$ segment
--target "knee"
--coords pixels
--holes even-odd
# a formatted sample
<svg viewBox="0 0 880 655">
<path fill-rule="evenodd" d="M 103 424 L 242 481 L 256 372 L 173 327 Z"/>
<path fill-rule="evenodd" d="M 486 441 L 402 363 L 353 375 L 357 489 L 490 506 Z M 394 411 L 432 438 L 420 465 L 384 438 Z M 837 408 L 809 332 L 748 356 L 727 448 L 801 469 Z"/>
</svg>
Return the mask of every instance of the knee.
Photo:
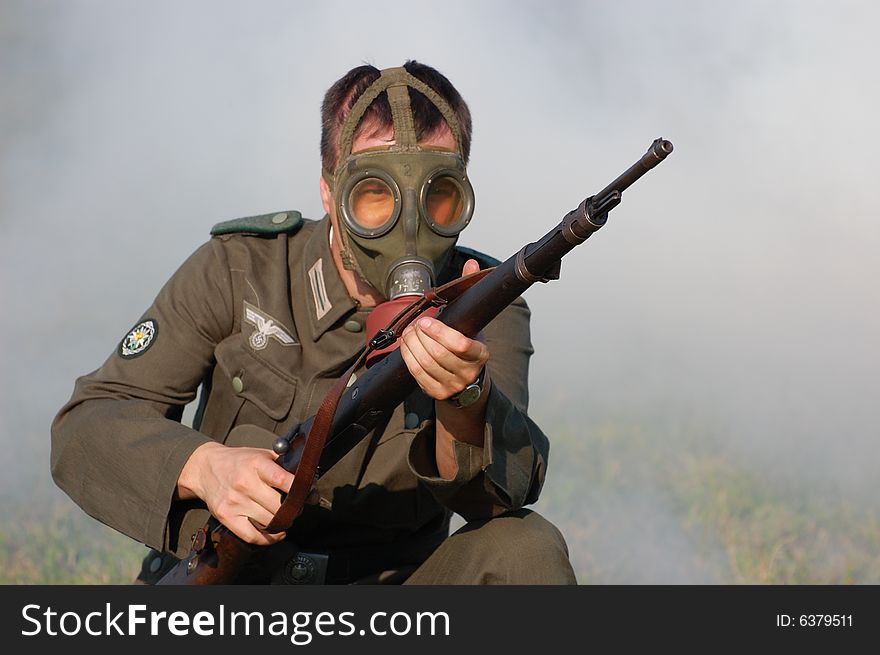
<svg viewBox="0 0 880 655">
<path fill-rule="evenodd" d="M 506 584 L 576 584 L 576 579 L 569 558 L 568 549 L 562 534 L 552 523 L 536 512 L 522 509 L 504 514 L 471 527 L 479 537 L 473 540 L 473 546 L 478 552 L 473 555 L 483 562 L 492 562 L 492 566 L 485 569 L 487 578 Z M 462 530 L 467 530 L 472 524 L 468 524 Z"/>
</svg>

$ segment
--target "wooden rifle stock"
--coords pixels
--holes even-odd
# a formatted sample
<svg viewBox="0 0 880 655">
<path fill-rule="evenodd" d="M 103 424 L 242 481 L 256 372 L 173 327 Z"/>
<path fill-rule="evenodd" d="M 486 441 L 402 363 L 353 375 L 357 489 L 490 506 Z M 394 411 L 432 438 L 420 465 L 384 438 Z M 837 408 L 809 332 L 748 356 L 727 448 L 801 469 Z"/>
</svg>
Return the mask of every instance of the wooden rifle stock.
<svg viewBox="0 0 880 655">
<path fill-rule="evenodd" d="M 587 198 L 564 217 L 560 223 L 536 242 L 530 243 L 486 274 L 456 299 L 443 307 L 436 319 L 472 338 L 534 283 L 558 279 L 562 257 L 604 225 L 609 211 L 620 203 L 622 192 L 672 152 L 672 143 L 659 137 L 640 159 L 600 192 Z M 349 387 L 339 400 L 326 441 L 320 455 L 319 470 L 328 470 L 347 453 L 416 388 L 416 384 L 397 349 L 372 366 Z M 212 517 L 208 524 L 193 537 L 193 547 L 189 555 L 168 572 L 157 584 L 226 584 L 234 582 L 245 563 L 260 547 L 247 544 Z M 296 474 L 315 416 L 290 430 L 276 442 L 275 449 L 279 454 L 277 464 Z"/>
</svg>

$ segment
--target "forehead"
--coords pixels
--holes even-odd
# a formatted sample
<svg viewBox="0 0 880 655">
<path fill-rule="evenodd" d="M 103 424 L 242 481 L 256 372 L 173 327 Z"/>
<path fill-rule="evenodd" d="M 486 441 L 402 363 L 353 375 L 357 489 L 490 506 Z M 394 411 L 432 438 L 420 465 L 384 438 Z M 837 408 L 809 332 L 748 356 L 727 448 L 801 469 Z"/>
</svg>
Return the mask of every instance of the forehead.
<svg viewBox="0 0 880 655">
<path fill-rule="evenodd" d="M 354 138 L 352 145 L 352 154 L 371 148 L 392 146 L 395 142 L 392 128 L 381 132 L 377 133 L 363 132 Z M 452 151 L 457 151 L 455 139 L 448 127 L 444 125 L 442 130 L 438 131 L 419 141 L 419 145 L 427 146 Z"/>
</svg>

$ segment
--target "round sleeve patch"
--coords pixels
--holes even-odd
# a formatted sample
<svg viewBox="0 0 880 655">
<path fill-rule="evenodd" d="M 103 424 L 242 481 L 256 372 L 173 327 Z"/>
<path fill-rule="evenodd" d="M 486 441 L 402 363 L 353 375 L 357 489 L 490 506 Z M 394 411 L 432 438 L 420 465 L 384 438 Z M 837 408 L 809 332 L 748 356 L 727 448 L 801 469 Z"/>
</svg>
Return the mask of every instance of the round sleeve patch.
<svg viewBox="0 0 880 655">
<path fill-rule="evenodd" d="M 152 345 L 158 333 L 158 324 L 156 320 L 152 319 L 145 319 L 132 328 L 121 342 L 118 351 L 119 355 L 124 358 L 129 359 L 137 357 L 145 353 Z"/>
</svg>

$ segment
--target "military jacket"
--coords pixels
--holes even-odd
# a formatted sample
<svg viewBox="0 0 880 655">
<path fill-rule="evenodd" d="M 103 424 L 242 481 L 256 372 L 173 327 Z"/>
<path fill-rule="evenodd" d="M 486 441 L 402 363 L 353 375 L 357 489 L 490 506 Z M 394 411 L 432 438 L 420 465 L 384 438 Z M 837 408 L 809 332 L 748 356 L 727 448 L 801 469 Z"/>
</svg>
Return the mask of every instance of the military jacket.
<svg viewBox="0 0 880 655">
<path fill-rule="evenodd" d="M 235 426 L 258 426 L 252 446 L 271 447 L 271 438 L 314 414 L 334 381 L 348 369 L 365 343 L 364 324 L 370 309 L 361 309 L 347 293 L 333 261 L 329 244 L 330 219 L 303 221 L 295 211 L 273 215 L 281 227 L 274 230 L 268 216 L 216 228 L 211 239 L 187 259 L 164 286 L 150 307 L 99 369 L 78 379 L 71 400 L 61 409 L 52 426 L 52 471 L 57 484 L 90 515 L 144 544 L 182 556 L 188 551 L 190 536 L 209 517 L 203 502 L 173 500 L 178 477 L 191 452 L 210 439 L 224 443 Z M 440 479 L 435 462 L 433 402 L 417 390 L 391 417 L 319 478 L 320 505 L 307 507 L 287 535 L 302 546 L 327 549 L 443 540 L 452 510 L 469 520 L 489 517 L 536 501 L 543 481 L 548 451 L 548 439 L 528 417 L 529 309 L 521 298 L 504 310 L 484 331 L 491 379 L 483 448 L 456 442 L 457 475 L 451 480 Z M 443 277 L 455 278 L 469 256 L 491 265 L 485 256 L 458 247 Z M 201 386 L 200 407 L 192 428 L 180 423 L 184 406 L 194 400 Z"/>
</svg>

